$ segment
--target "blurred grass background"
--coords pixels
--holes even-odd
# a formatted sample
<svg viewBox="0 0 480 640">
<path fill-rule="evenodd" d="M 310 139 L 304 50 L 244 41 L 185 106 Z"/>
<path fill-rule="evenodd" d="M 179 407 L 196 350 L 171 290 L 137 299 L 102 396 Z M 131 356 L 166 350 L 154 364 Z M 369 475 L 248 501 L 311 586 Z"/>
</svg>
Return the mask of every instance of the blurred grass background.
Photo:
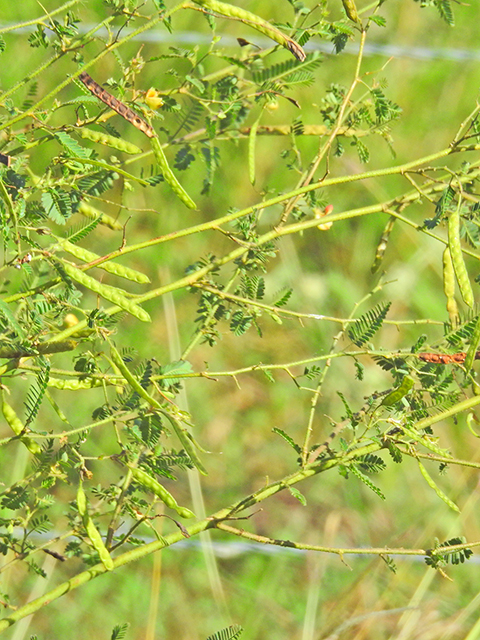
<svg viewBox="0 0 480 640">
<path fill-rule="evenodd" d="M 21 640 L 33 632 L 40 638 L 108 638 L 113 625 L 129 621 L 128 640 L 148 637 L 198 640 L 234 621 L 246 628 L 241 640 L 298 638 L 423 639 L 476 638 L 480 576 L 476 561 L 448 570 L 453 582 L 444 579 L 415 558 L 398 558 L 396 575 L 377 557 L 346 557 L 344 563 L 336 556 L 260 548 L 236 551 L 231 538 L 215 531 L 213 541 L 225 543 L 216 554 L 223 593 L 213 593 L 201 547 L 184 544 L 100 578 L 36 613 L 30 629 L 20 623 L 4 634 L 10 640 Z M 458 517 L 427 487 L 412 460 L 398 467 L 392 464 L 375 480 L 388 499 L 384 502 L 353 479 L 347 482 L 334 471 L 308 481 L 299 487 L 309 501 L 306 508 L 285 492 L 270 499 L 245 527 L 267 536 L 334 546 L 387 546 L 424 547 L 457 534 L 479 540 L 477 471 L 453 467 L 439 481 L 444 490 L 463 510 Z M 478 59 L 445 59 L 439 51 L 466 50 L 478 54 L 478 6 L 456 6 L 456 29 L 449 28 L 433 10 L 421 10 L 416 2 L 386 2 L 379 12 L 387 18 L 387 29 L 372 28 L 367 42 L 404 47 L 404 53 L 389 60 L 384 54 L 367 56 L 363 69 L 380 72 L 388 83 L 387 96 L 401 106 L 404 115 L 392 128 L 398 164 L 446 147 L 476 102 L 480 78 Z M 238 385 L 230 378 L 190 380 L 184 387 L 199 441 L 212 453 L 204 458 L 210 473 L 202 482 L 207 514 L 295 469 L 295 455 L 271 429 L 276 425 L 301 442 L 309 410 L 310 394 L 298 390 L 285 372 L 276 372 L 274 385 L 259 372 L 238 376 Z M 295 284 L 293 309 L 344 318 L 379 279 L 369 273 L 386 215 L 336 223 L 331 231 L 284 239 L 267 277 L 267 294 Z M 200 211 L 186 211 L 165 187 L 156 191 L 159 201 L 152 202 L 140 191 L 114 195 L 131 207 L 156 210 L 135 213 L 127 226 L 130 242 L 168 233 L 258 201 L 261 190 L 283 190 L 297 180 L 279 155 L 289 144 L 288 138 L 258 138 L 256 188 L 248 183 L 247 140 L 221 143 L 224 161 L 208 198 L 200 198 L 201 172 L 189 171 L 181 181 L 198 202 Z M 391 318 L 447 320 L 441 282 L 441 247 L 423 235 L 396 224 L 382 268 L 389 283 L 372 301 L 393 300 Z M 287 362 L 326 352 L 339 326 L 308 320 L 303 327 L 288 318 L 280 327 L 265 317 L 263 338 L 252 331 L 237 339 L 225 327 L 220 348 L 197 347 L 189 358 L 195 370 L 222 371 L 271 362 Z M 176 330 L 183 348 L 192 336 L 196 296 L 181 291 L 164 304 L 157 300 L 145 306 L 155 319 L 149 327 L 125 318 L 119 328 L 118 341 L 121 346 L 134 345 L 140 357 L 155 357 L 164 364 L 172 360 Z M 365 381 L 356 382 L 352 362 L 336 360 L 327 379 L 315 427 L 318 442 L 329 433 L 329 415 L 338 422 L 344 409 L 334 391 L 339 388 L 356 411 L 361 407 L 364 395 L 390 387 L 390 378 L 366 358 Z M 180 277 L 188 265 L 209 252 L 220 253 L 229 245 L 211 232 L 158 246 L 135 256 L 128 264 L 146 271 L 157 286 Z M 320 124 L 319 106 L 329 83 L 350 84 L 356 56 L 345 52 L 337 56 L 327 54 L 313 86 L 299 91 L 303 124 Z M 330 189 L 325 195 L 338 212 L 390 197 L 407 186 L 399 177 Z M 5 34 L 10 63 L 2 67 L 2 88 L 7 88 L 44 60 L 44 51 L 28 48 L 26 32 Z M 362 167 L 353 149 L 331 163 L 331 175 L 359 172 L 392 164 L 390 152 L 381 140 L 368 140 L 372 161 Z M 407 347 L 423 332 L 432 342 L 443 334 L 441 325 L 384 327 L 375 343 L 391 349 Z M 440 426 L 441 444 L 460 457 L 478 460 L 476 441 L 461 421 Z M 55 394 L 74 425 L 81 425 L 102 401 L 102 392 L 92 391 L 83 405 L 69 403 L 68 391 Z M 272 20 L 284 21 L 292 16 L 288 3 L 259 1 L 237 3 Z M 2 7 L 2 22 L 18 22 L 40 14 L 39 3 L 25 0 Z M 10 571 L 1 590 L 12 589 L 21 604 L 41 579 Z M 175 31 L 208 35 L 207 25 L 194 11 L 174 15 Z M 76 67 L 67 57 L 41 78 L 38 95 L 43 95 Z M 125 62 L 141 48 L 144 59 L 166 51 L 168 44 L 136 41 L 120 49 Z M 81 569 L 75 558 L 62 565 L 49 561 L 50 587 Z M 218 34 L 243 37 L 255 42 L 257 34 L 235 23 L 218 19 Z M 81 9 L 82 21 L 95 23 L 106 15 L 101 1 L 93 0 Z M 118 246 L 119 235 L 105 229 L 92 249 L 102 254 Z M 289 122 L 296 107 L 282 99 L 278 110 L 262 123 Z M 147 64 L 142 80 L 161 89 L 169 83 L 168 75 L 157 75 L 156 64 Z M 186 478 L 169 485 L 181 504 L 191 504 Z M 117 72 L 113 56 L 91 74 L 101 82 Z M 307 159 L 315 152 L 317 140 L 302 138 L 298 142 Z M 416 207 L 416 222 L 433 215 L 431 204 Z M 436 52 L 430 60 L 411 56 L 418 45 Z M 35 154 L 33 168 L 40 174 L 48 160 L 47 155 Z M 110 434 L 98 434 L 98 453 L 109 447 Z M 41 418 L 47 423 L 57 418 L 46 406 Z M 340 3 L 328 5 L 340 18 Z M 113 205 L 106 212 L 116 215 L 119 208 Z M 46 2 L 45 7 L 53 10 L 59 3 Z M 58 497 L 68 499 L 68 486 Z"/>
</svg>

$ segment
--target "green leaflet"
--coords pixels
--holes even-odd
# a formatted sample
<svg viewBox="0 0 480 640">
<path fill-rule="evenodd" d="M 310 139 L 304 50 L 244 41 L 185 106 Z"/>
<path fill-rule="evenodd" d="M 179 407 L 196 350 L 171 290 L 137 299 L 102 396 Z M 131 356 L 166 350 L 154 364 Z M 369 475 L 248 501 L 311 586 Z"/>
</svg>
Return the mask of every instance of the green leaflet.
<svg viewBox="0 0 480 640">
<path fill-rule="evenodd" d="M 0 312 L 8 321 L 9 327 L 14 330 L 18 338 L 22 339 L 26 337 L 26 333 L 22 327 L 18 322 L 15 317 L 10 308 L 4 301 L 0 299 Z"/>
<path fill-rule="evenodd" d="M 361 317 L 350 324 L 348 331 L 348 336 L 359 348 L 371 339 L 375 333 L 380 329 L 392 303 L 390 301 L 385 303 L 380 303 Z"/>
</svg>

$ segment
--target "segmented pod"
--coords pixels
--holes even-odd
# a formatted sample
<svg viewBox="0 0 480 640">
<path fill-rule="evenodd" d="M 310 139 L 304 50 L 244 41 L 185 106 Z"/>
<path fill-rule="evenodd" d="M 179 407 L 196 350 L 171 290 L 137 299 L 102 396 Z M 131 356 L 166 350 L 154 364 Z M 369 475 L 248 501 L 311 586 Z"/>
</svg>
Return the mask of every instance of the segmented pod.
<svg viewBox="0 0 480 640">
<path fill-rule="evenodd" d="M 457 326 L 459 317 L 458 308 L 455 298 L 455 276 L 454 269 L 449 247 L 447 246 L 443 253 L 443 288 L 447 301 L 446 306 L 452 326 Z"/>
<path fill-rule="evenodd" d="M 146 122 L 134 111 L 107 91 L 99 84 L 87 73 L 83 71 L 78 75 L 78 79 L 99 99 L 138 129 L 144 133 L 149 137 L 153 137 L 155 133 L 151 125 Z"/>
<path fill-rule="evenodd" d="M 78 212 L 87 218 L 97 220 L 95 219 L 101 218 L 99 223 L 113 230 L 123 230 L 123 225 L 116 220 L 112 217 L 102 212 L 88 204 L 84 202 L 81 202 L 78 208 Z"/>
<path fill-rule="evenodd" d="M 66 390 L 70 390 L 87 389 L 94 388 L 102 386 L 102 381 L 100 380 L 90 378 L 81 380 L 77 379 L 59 379 L 50 377 L 47 383 L 47 386 L 52 387 L 59 389 Z"/>
<path fill-rule="evenodd" d="M 186 452 L 195 466 L 203 475 L 207 475 L 207 472 L 197 454 L 193 443 L 189 433 L 184 429 L 181 426 L 175 419 L 166 412 L 162 412 L 169 420 L 178 438 Z"/>
<path fill-rule="evenodd" d="M 38 454 L 41 452 L 41 448 L 37 443 L 27 436 L 19 434 L 24 433 L 25 429 L 24 425 L 18 417 L 14 409 L 8 403 L 5 398 L 5 394 L 2 392 L 2 413 L 7 423 L 15 434 L 15 435 L 20 436 L 20 440 L 29 451 L 33 454 Z"/>
<path fill-rule="evenodd" d="M 454 270 L 459 287 L 460 292 L 465 303 L 473 309 L 474 304 L 474 298 L 472 289 L 468 274 L 463 257 L 460 239 L 460 214 L 458 206 L 456 209 L 450 212 L 448 220 L 448 243 Z"/>
<path fill-rule="evenodd" d="M 412 389 L 414 385 L 414 381 L 412 377 L 405 375 L 399 387 L 388 394 L 383 400 L 381 404 L 385 406 L 392 406 L 398 402 Z"/>
<path fill-rule="evenodd" d="M 79 514 L 82 518 L 85 529 L 92 545 L 97 552 L 104 567 L 109 571 L 113 570 L 114 566 L 113 561 L 106 547 L 100 534 L 96 528 L 88 512 L 87 498 L 83 489 L 83 484 L 81 480 L 77 492 L 77 506 Z"/>
<path fill-rule="evenodd" d="M 170 422 L 177 436 L 194 465 L 203 475 L 207 475 L 207 472 L 195 450 L 192 440 L 184 429 L 178 423 L 176 419 L 167 412 L 163 410 L 161 406 L 140 384 L 126 366 L 121 356 L 114 346 L 110 344 L 112 360 L 126 380 L 138 394 L 164 415 Z"/>
<path fill-rule="evenodd" d="M 120 277 L 142 284 L 150 283 L 150 279 L 144 274 L 138 271 L 114 262 L 109 261 L 98 265 L 98 268 Z M 65 239 L 59 239 L 60 246 L 67 252 L 79 259 L 85 262 L 93 262 L 101 257 L 100 256 L 77 245 L 72 243 Z"/>
<path fill-rule="evenodd" d="M 179 198 L 188 208 L 193 209 L 197 208 L 195 203 L 183 188 L 177 179 L 170 167 L 161 145 L 159 138 L 156 136 L 150 139 L 155 158 L 159 166 L 165 180 L 170 186 L 174 192 Z"/>
<path fill-rule="evenodd" d="M 132 301 L 123 296 L 124 292 L 111 286 L 103 284 L 99 282 L 81 270 L 66 262 L 62 262 L 62 267 L 69 277 L 109 301 L 121 308 L 140 320 L 146 322 L 151 322 L 150 315 L 143 309 Z"/>
<path fill-rule="evenodd" d="M 83 488 L 83 484 L 84 483 L 80 482 L 77 492 L 77 506 L 79 514 L 83 519 L 87 514 L 87 502 L 86 495 Z"/>
<path fill-rule="evenodd" d="M 192 518 L 196 515 L 186 507 L 180 507 L 173 496 L 155 479 L 141 469 L 128 465 L 127 465 L 131 471 L 134 480 L 156 495 L 167 507 L 172 509 L 179 515 L 184 518 Z"/>
<path fill-rule="evenodd" d="M 76 130 L 79 135 L 83 138 L 101 144 L 132 155 L 142 154 L 142 150 L 135 145 L 123 139 L 112 136 L 106 133 L 92 130 L 85 127 L 81 127 Z"/>
<path fill-rule="evenodd" d="M 465 366 L 467 376 L 471 369 L 476 356 L 477 349 L 480 342 L 480 315 L 478 315 L 476 321 L 475 327 L 473 332 L 472 337 L 467 353 L 465 361 Z"/>
<path fill-rule="evenodd" d="M 118 369 L 125 379 L 136 392 L 143 398 L 157 408 L 160 408 L 160 404 L 148 394 L 148 392 L 144 389 L 133 375 L 125 364 L 118 350 L 110 343 L 110 348 L 113 362 L 118 368 Z"/>
<path fill-rule="evenodd" d="M 305 61 L 306 55 L 301 46 L 295 41 L 284 34 L 278 29 L 274 27 L 268 22 L 256 15 L 239 7 L 215 0 L 193 0 L 198 4 L 219 14 L 234 19 L 240 20 L 273 40 L 287 49 L 300 61 Z"/>
<path fill-rule="evenodd" d="M 374 261 L 371 267 L 371 272 L 376 273 L 382 264 L 389 240 L 392 231 L 396 220 L 395 216 L 390 216 L 390 217 L 386 224 L 378 244 L 375 255 Z"/>
</svg>

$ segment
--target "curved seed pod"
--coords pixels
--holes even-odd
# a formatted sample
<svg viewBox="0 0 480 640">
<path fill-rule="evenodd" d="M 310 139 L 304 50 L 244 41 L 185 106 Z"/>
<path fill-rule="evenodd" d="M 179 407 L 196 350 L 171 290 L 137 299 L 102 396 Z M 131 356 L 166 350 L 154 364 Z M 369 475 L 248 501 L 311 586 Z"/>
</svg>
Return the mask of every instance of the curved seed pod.
<svg viewBox="0 0 480 640">
<path fill-rule="evenodd" d="M 166 506 L 176 511 L 177 514 L 184 518 L 191 518 L 196 517 L 194 513 L 185 507 L 180 507 L 173 496 L 155 479 L 141 469 L 128 465 L 126 466 L 131 470 L 134 480 L 156 495 Z"/>
<path fill-rule="evenodd" d="M 179 424 L 175 418 L 162 410 L 162 414 L 168 418 L 176 434 L 182 445 L 192 462 L 202 475 L 208 475 L 206 470 L 198 456 L 189 433 Z"/>
<path fill-rule="evenodd" d="M 451 257 L 460 292 L 464 301 L 469 307 L 473 308 L 474 304 L 474 297 L 468 274 L 463 257 L 460 239 L 460 216 L 459 207 L 450 212 L 448 220 L 448 240 Z"/>
<path fill-rule="evenodd" d="M 149 137 L 156 136 L 153 128 L 134 111 L 107 91 L 100 85 L 86 72 L 83 72 L 78 75 L 78 79 L 98 98 L 108 106 Z"/>
<path fill-rule="evenodd" d="M 453 510 L 458 513 L 460 513 L 460 510 L 456 504 L 447 496 L 443 492 L 436 484 L 427 471 L 423 464 L 418 460 L 417 460 L 421 474 L 426 481 L 429 486 L 434 490 L 438 497 L 442 500 Z"/>
<path fill-rule="evenodd" d="M 123 139 L 112 136 L 106 133 L 92 130 L 85 127 L 82 127 L 75 130 L 83 138 L 115 149 L 133 155 L 141 154 L 142 150 L 135 145 Z"/>
<path fill-rule="evenodd" d="M 88 512 L 87 498 L 83 489 L 83 484 L 81 480 L 77 492 L 77 506 L 79 514 L 82 518 L 83 523 L 87 534 L 94 548 L 97 552 L 104 567 L 109 571 L 113 570 L 114 566 L 113 561 L 106 547 L 100 534 L 96 528 Z"/>
<path fill-rule="evenodd" d="M 375 255 L 374 261 L 371 267 L 371 272 L 376 273 L 380 267 L 383 261 L 384 257 L 388 244 L 391 232 L 392 232 L 396 219 L 394 216 L 390 216 L 386 224 L 378 244 Z"/>
<path fill-rule="evenodd" d="M 112 217 L 102 212 L 88 204 L 82 201 L 78 208 L 78 212 L 84 216 L 90 219 L 94 219 L 101 218 L 99 223 L 113 230 L 123 230 L 123 225 L 121 224 Z"/>
<path fill-rule="evenodd" d="M 15 435 L 20 436 L 20 440 L 33 455 L 41 453 L 41 447 L 35 441 L 28 437 L 20 434 L 25 433 L 25 428 L 15 411 L 8 403 L 5 399 L 5 394 L 2 392 L 2 413 L 7 423 L 15 434 Z"/>
<path fill-rule="evenodd" d="M 194 465 L 203 475 L 207 475 L 207 472 L 196 452 L 191 438 L 187 432 L 180 425 L 174 417 L 162 409 L 161 405 L 143 388 L 126 366 L 120 354 L 114 346 L 110 344 L 112 360 L 126 380 L 138 394 L 164 415 L 170 422 L 177 436 Z"/>
<path fill-rule="evenodd" d="M 150 279 L 143 273 L 117 263 L 109 261 L 98 265 L 97 267 L 114 275 L 142 284 L 150 283 Z M 79 259 L 85 262 L 92 262 L 102 257 L 99 255 L 78 246 L 65 239 L 59 239 L 60 246 L 67 252 Z"/>
<path fill-rule="evenodd" d="M 197 208 L 195 203 L 186 192 L 178 181 L 175 175 L 169 165 L 158 137 L 153 137 L 151 140 L 152 149 L 156 160 L 160 168 L 165 180 L 170 186 L 174 192 L 179 198 L 188 208 L 193 209 Z"/>
<path fill-rule="evenodd" d="M 412 389 L 414 385 L 414 381 L 412 377 L 405 375 L 399 387 L 388 394 L 382 401 L 381 405 L 386 406 L 392 406 L 398 402 Z"/>
<path fill-rule="evenodd" d="M 475 327 L 473 332 L 472 337 L 466 356 L 465 363 L 466 374 L 467 376 L 471 369 L 476 356 L 477 349 L 480 342 L 480 315 L 477 317 Z"/>
<path fill-rule="evenodd" d="M 361 24 L 361 21 L 358 15 L 356 7 L 354 0 L 342 0 L 342 3 L 348 18 L 353 21 L 357 23 Z"/>
<path fill-rule="evenodd" d="M 452 326 L 457 326 L 459 318 L 458 307 L 455 298 L 455 276 L 454 269 L 449 247 L 447 246 L 443 253 L 443 287 L 447 302 L 446 306 Z"/>
<path fill-rule="evenodd" d="M 128 299 L 123 295 L 123 291 L 108 285 L 102 284 L 81 270 L 66 262 L 62 262 L 62 267 L 69 277 L 109 301 L 121 308 L 140 320 L 146 322 L 151 322 L 150 315 L 143 309 L 132 301 Z"/>
<path fill-rule="evenodd" d="M 113 362 L 118 368 L 123 377 L 138 394 L 153 406 L 160 409 L 160 404 L 153 398 L 147 392 L 140 384 L 130 371 L 126 365 L 117 349 L 110 343 L 110 348 Z"/>
<path fill-rule="evenodd" d="M 215 0 L 194 0 L 194 2 L 221 15 L 239 20 L 247 24 L 289 50 L 299 61 L 305 61 L 306 55 L 301 46 L 295 41 L 284 34 L 278 29 L 274 27 L 268 22 L 256 15 L 239 7 Z"/>
</svg>

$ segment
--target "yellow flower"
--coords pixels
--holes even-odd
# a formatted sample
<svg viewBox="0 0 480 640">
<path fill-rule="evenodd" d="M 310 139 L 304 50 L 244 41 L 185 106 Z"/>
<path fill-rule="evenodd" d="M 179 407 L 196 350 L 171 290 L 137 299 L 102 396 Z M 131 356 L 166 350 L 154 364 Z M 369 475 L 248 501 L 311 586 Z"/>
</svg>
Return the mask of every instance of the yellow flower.
<svg viewBox="0 0 480 640">
<path fill-rule="evenodd" d="M 161 107 L 164 103 L 163 98 L 159 97 L 159 93 L 155 88 L 150 88 L 146 93 L 145 97 L 145 101 L 148 107 L 153 110 L 156 110 Z"/>
</svg>

